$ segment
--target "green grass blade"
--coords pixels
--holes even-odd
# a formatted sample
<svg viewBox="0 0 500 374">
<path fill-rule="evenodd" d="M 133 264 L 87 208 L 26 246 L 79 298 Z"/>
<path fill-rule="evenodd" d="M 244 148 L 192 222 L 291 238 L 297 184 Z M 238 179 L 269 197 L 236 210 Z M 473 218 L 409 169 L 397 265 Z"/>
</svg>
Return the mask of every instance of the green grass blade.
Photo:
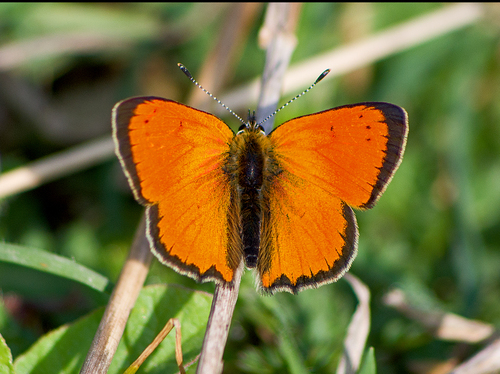
<svg viewBox="0 0 500 374">
<path fill-rule="evenodd" d="M 13 374 L 15 373 L 12 361 L 12 355 L 10 350 L 2 336 L 1 334 L 0 336 L 0 373 L 5 374 Z"/>
<path fill-rule="evenodd" d="M 73 280 L 101 292 L 110 292 L 112 285 L 110 281 L 105 277 L 96 272 L 81 265 L 72 260 L 54 254 L 43 250 L 5 243 L 0 243 L 0 261 L 15 264 Z"/>
</svg>

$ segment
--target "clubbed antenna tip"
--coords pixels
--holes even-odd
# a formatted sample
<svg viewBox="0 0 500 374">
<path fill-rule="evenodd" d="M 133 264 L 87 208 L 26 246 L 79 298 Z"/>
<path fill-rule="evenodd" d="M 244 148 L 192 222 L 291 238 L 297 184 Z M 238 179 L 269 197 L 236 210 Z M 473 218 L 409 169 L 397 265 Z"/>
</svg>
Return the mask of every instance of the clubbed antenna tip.
<svg viewBox="0 0 500 374">
<path fill-rule="evenodd" d="M 319 83 L 319 82 L 329 74 L 331 70 L 330 69 L 326 69 L 316 80 L 314 83 L 315 84 Z"/>
<path fill-rule="evenodd" d="M 260 122 L 258 125 L 261 125 L 287 106 L 294 101 L 309 91 L 327 75 L 330 71 L 330 69 L 325 69 L 327 70 L 323 71 L 313 84 L 301 93 L 296 96 L 287 102 L 278 109 L 273 113 Z"/>
<path fill-rule="evenodd" d="M 177 64 L 181 70 L 189 79 L 193 79 L 192 75 L 191 74 L 188 70 L 182 63 L 179 63 Z"/>
</svg>

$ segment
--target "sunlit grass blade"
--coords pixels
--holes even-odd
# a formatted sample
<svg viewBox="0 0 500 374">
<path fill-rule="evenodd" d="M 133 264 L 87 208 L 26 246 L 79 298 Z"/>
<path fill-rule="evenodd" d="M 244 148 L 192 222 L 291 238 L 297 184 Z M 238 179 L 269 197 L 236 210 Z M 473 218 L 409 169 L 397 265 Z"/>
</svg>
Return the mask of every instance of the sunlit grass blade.
<svg viewBox="0 0 500 374">
<path fill-rule="evenodd" d="M 78 282 L 96 290 L 102 292 L 110 292 L 112 288 L 111 282 L 105 277 L 96 272 L 81 265 L 70 259 L 56 255 L 46 251 L 38 249 L 6 243 L 0 243 L 0 261 L 11 263 L 55 275 Z"/>
</svg>

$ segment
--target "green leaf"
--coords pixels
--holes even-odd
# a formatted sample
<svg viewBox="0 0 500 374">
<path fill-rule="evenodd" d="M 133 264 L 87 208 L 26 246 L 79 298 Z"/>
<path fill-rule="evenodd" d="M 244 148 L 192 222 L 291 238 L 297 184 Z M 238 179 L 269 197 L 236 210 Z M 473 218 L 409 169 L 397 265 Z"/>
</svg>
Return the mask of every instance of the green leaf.
<svg viewBox="0 0 500 374">
<path fill-rule="evenodd" d="M 375 358 L 374 349 L 375 348 L 371 347 L 366 351 L 362 364 L 358 373 L 361 374 L 376 374 L 377 370 L 376 369 L 376 362 Z"/>
<path fill-rule="evenodd" d="M 0 334 L 0 374 L 13 374 L 15 373 L 14 368 L 12 362 L 12 354 L 3 337 Z"/>
<path fill-rule="evenodd" d="M 103 313 L 103 307 L 69 325 L 64 325 L 57 329 L 50 332 L 42 337 L 25 353 L 17 357 L 13 364 L 17 373 L 28 373 L 32 374 L 43 373 L 57 373 L 61 374 L 78 373 L 80 367 L 85 359 L 86 351 L 90 345 Z"/>
<path fill-rule="evenodd" d="M 200 352 L 211 303 L 211 295 L 174 286 L 156 285 L 146 287 L 142 290 L 128 320 L 126 328 L 108 372 L 110 374 L 121 374 L 132 363 L 154 338 L 170 318 L 177 318 L 181 321 L 182 339 L 182 348 L 185 364 L 194 359 Z M 103 311 L 100 309 L 72 324 L 63 326 L 45 335 L 26 352 L 15 360 L 14 366 L 18 374 L 42 374 L 46 373 L 77 374 L 81 368 L 102 316 Z M 175 334 L 173 330 L 148 359 L 141 368 L 141 373 L 174 373 L 179 371 L 175 359 Z"/>
<path fill-rule="evenodd" d="M 142 352 L 153 340 L 170 318 L 176 318 L 181 322 L 182 340 L 182 350 L 185 364 L 190 362 L 200 353 L 211 305 L 212 295 L 202 292 L 194 291 L 178 286 L 155 285 L 144 288 L 131 314 L 128 325 L 108 373 L 122 373 Z M 173 329 L 171 332 L 141 367 L 140 373 L 175 373 L 179 371 L 175 358 L 175 333 Z"/>
<path fill-rule="evenodd" d="M 0 261 L 8 262 L 55 275 L 76 281 L 96 290 L 102 292 L 107 291 L 109 292 L 112 286 L 111 282 L 105 277 L 96 272 L 81 265 L 67 258 L 59 256 L 43 250 L 6 243 L 0 243 Z"/>
</svg>

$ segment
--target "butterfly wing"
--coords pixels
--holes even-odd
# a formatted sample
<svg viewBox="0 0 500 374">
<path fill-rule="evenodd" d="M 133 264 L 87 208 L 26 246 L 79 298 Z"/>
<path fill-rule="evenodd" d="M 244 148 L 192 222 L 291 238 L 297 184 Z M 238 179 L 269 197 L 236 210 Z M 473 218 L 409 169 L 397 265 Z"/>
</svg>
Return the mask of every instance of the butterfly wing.
<svg viewBox="0 0 500 374">
<path fill-rule="evenodd" d="M 402 108 L 386 103 L 364 103 L 340 107 L 288 121 L 270 134 L 275 159 L 279 170 L 272 179 L 267 196 L 269 208 L 266 214 L 259 272 L 264 291 L 286 290 L 292 292 L 337 280 L 348 270 L 356 254 L 357 246 L 357 230 L 355 217 L 350 207 L 365 209 L 373 206 L 385 189 L 401 161 L 405 146 L 408 128 L 406 112 Z"/>
<path fill-rule="evenodd" d="M 153 251 L 161 262 L 199 281 L 214 280 L 230 282 L 242 256 L 240 247 L 227 235 L 231 230 L 228 215 L 231 210 L 231 188 L 228 177 L 222 170 L 229 150 L 229 145 L 234 135 L 227 125 L 214 116 L 173 101 L 155 97 L 139 97 L 122 101 L 114 107 L 112 117 L 113 129 L 116 151 L 136 199 L 147 208 L 147 235 Z"/>
<path fill-rule="evenodd" d="M 295 293 L 304 288 L 314 287 L 337 280 L 345 273 L 356 256 L 358 232 L 354 213 L 351 208 L 335 196 L 312 183 L 287 171 L 283 171 L 273 185 L 269 205 L 268 217 L 264 222 L 261 246 L 257 267 L 262 288 L 265 292 L 284 291 Z"/>
</svg>

